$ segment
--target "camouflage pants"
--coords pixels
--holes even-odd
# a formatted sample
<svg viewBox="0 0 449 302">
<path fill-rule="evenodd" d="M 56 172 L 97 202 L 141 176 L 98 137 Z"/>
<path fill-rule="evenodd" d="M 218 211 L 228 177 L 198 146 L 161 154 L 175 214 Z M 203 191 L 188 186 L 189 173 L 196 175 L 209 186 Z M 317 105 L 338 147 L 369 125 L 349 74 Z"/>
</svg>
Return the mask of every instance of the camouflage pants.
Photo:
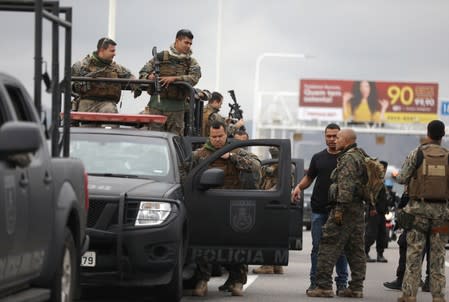
<svg viewBox="0 0 449 302">
<path fill-rule="evenodd" d="M 444 220 L 433 220 L 420 216 L 415 216 L 414 224 L 416 228 L 409 230 L 407 234 L 407 250 L 406 267 L 402 287 L 403 295 L 412 296 L 416 296 L 419 286 L 421 278 L 422 257 L 426 244 L 426 238 L 427 234 L 424 230 L 430 231 L 432 227 L 444 224 Z M 445 245 L 448 240 L 448 234 L 430 232 L 430 250 L 429 254 L 430 270 L 430 289 L 433 297 L 444 297 L 446 281 L 445 276 Z"/>
<path fill-rule="evenodd" d="M 148 113 L 146 110 L 145 113 L 150 114 L 159 115 L 163 115 L 167 116 L 167 120 L 165 124 L 151 123 L 149 127 L 149 130 L 161 131 L 170 132 L 174 133 L 180 136 L 184 136 L 184 111 L 164 111 L 152 108 L 148 108 Z"/>
<path fill-rule="evenodd" d="M 80 112 L 89 112 L 110 113 L 118 113 L 117 106 L 115 102 L 111 101 L 98 101 L 87 99 L 82 99 L 79 101 L 78 110 Z"/>
<path fill-rule="evenodd" d="M 323 227 L 321 240 L 319 246 L 317 266 L 316 284 L 321 288 L 326 289 L 332 289 L 332 277 L 333 269 L 339 257 L 345 253 L 351 272 L 351 281 L 348 282 L 351 289 L 355 291 L 363 291 L 363 283 L 366 273 L 366 259 L 364 249 L 364 232 L 365 228 L 364 217 L 364 208 L 363 204 L 349 204 L 343 213 L 343 222 L 341 226 L 335 223 L 334 210 L 331 211 L 328 219 Z"/>
<path fill-rule="evenodd" d="M 229 273 L 229 279 L 233 282 L 238 282 L 246 285 L 247 279 L 247 275 L 248 269 L 247 265 L 241 264 L 229 264 L 225 266 Z M 211 276 L 211 272 L 210 265 L 204 257 L 200 257 L 196 259 L 197 267 L 195 273 L 195 278 L 198 282 L 200 280 L 209 281 Z"/>
</svg>

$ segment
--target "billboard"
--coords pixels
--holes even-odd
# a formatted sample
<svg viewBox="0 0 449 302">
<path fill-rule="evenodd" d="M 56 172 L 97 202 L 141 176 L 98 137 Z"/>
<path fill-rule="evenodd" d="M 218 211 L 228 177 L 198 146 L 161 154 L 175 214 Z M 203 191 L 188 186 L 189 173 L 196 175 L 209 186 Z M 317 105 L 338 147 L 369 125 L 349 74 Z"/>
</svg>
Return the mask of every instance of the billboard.
<svg viewBox="0 0 449 302">
<path fill-rule="evenodd" d="M 438 118 L 438 84 L 434 83 L 388 82 L 361 80 L 330 80 L 302 79 L 300 83 L 299 106 L 299 118 L 303 120 L 348 121 L 354 122 L 417 123 L 425 123 Z"/>
</svg>

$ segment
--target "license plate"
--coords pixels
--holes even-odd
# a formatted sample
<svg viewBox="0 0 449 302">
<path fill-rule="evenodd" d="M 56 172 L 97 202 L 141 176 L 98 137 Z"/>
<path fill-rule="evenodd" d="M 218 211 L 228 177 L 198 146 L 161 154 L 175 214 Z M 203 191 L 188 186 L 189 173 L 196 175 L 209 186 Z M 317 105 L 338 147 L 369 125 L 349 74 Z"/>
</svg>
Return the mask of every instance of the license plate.
<svg viewBox="0 0 449 302">
<path fill-rule="evenodd" d="M 81 266 L 84 267 L 95 267 L 96 263 L 96 252 L 92 251 L 88 251 L 84 253 L 81 259 Z"/>
</svg>

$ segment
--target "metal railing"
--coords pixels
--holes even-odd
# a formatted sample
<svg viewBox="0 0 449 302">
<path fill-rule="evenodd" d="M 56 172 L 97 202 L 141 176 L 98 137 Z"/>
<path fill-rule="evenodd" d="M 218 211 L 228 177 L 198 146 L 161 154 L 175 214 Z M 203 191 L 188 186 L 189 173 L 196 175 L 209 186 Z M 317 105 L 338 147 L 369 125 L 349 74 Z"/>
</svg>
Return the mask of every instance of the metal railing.
<svg viewBox="0 0 449 302">
<path fill-rule="evenodd" d="M 182 81 L 175 81 L 169 85 L 177 85 L 186 88 L 189 92 L 188 102 L 189 106 L 189 110 L 187 113 L 187 117 L 185 120 L 185 135 L 190 136 L 199 136 L 201 133 L 202 118 L 202 114 L 203 102 L 195 98 L 195 91 L 193 87 L 189 83 Z M 116 78 L 94 77 L 82 77 L 74 76 L 70 79 L 74 82 L 95 82 L 112 83 L 121 84 L 121 90 L 132 90 L 136 88 L 135 86 L 144 91 L 148 90 L 151 85 L 154 85 L 154 80 L 130 79 Z"/>
</svg>

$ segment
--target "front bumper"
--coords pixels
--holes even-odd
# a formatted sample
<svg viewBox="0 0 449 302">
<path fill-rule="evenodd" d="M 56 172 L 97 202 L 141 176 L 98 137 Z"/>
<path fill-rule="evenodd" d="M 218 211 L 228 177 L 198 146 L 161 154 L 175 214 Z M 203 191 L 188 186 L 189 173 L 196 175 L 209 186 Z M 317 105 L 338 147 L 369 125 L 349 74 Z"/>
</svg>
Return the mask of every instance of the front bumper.
<svg viewBox="0 0 449 302">
<path fill-rule="evenodd" d="M 82 286 L 118 285 L 123 286 L 150 286 L 167 284 L 171 281 L 173 272 L 178 258 L 178 254 L 184 251 L 178 247 L 183 246 L 183 227 L 185 219 L 182 211 L 178 210 L 171 214 L 165 222 L 159 226 L 145 227 L 137 227 L 126 225 L 120 230 L 119 225 L 113 225 L 104 230 L 88 227 L 87 232 L 90 238 L 89 251 L 96 252 L 96 267 L 82 267 L 80 281 Z"/>
</svg>

